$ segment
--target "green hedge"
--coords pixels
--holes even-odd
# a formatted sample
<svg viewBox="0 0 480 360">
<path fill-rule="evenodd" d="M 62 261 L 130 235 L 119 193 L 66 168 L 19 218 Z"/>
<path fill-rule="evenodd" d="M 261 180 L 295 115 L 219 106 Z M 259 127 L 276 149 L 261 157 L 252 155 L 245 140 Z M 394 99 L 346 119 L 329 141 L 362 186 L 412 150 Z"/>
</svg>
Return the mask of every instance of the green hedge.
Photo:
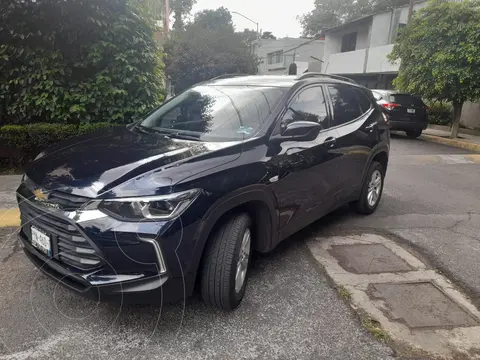
<svg viewBox="0 0 480 360">
<path fill-rule="evenodd" d="M 84 134 L 106 127 L 118 126 L 119 125 L 108 123 L 98 123 L 74 125 L 75 124 L 62 124 L 38 123 L 37 124 L 19 125 L 6 125 L 0 128 L 0 156 L 3 167 L 20 166 L 31 160 L 40 152 L 47 147 L 67 138 Z"/>
<path fill-rule="evenodd" d="M 453 109 L 451 105 L 447 103 L 441 102 L 435 101 L 437 102 L 431 102 L 427 104 L 429 106 L 429 110 L 428 114 L 429 118 L 429 124 L 446 125 L 451 125 L 453 117 Z"/>
</svg>

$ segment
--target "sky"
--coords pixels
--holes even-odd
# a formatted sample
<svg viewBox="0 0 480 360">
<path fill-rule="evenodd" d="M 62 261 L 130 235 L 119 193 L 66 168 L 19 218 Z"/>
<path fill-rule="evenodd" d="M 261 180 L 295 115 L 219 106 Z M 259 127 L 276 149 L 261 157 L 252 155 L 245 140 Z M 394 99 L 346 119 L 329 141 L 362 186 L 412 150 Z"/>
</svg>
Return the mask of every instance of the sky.
<svg viewBox="0 0 480 360">
<path fill-rule="evenodd" d="M 282 2 L 278 0 L 198 0 L 191 12 L 194 13 L 206 9 L 215 9 L 222 6 L 226 8 L 231 12 L 235 11 L 244 15 L 254 21 L 259 23 L 259 29 L 264 31 L 271 31 L 277 38 L 286 37 L 300 37 L 302 30 L 300 22 L 295 18 L 314 9 L 314 0 L 297 0 L 290 2 Z M 246 28 L 256 30 L 256 25 L 240 16 L 236 14 L 232 14 L 232 19 L 237 31 L 242 31 Z"/>
</svg>

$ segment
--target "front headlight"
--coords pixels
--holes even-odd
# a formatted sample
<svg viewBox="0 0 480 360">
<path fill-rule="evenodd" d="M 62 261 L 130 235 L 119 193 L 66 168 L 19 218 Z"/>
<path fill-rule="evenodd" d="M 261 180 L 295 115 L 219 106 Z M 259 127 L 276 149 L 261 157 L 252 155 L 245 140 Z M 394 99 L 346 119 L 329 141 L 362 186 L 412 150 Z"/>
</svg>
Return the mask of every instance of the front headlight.
<svg viewBox="0 0 480 360">
<path fill-rule="evenodd" d="M 193 189 L 187 191 L 165 195 L 142 197 L 110 199 L 104 200 L 98 205 L 98 209 L 103 212 L 123 220 L 137 221 L 146 220 L 170 220 L 180 216 L 197 197 L 201 191 L 200 189 Z"/>
</svg>

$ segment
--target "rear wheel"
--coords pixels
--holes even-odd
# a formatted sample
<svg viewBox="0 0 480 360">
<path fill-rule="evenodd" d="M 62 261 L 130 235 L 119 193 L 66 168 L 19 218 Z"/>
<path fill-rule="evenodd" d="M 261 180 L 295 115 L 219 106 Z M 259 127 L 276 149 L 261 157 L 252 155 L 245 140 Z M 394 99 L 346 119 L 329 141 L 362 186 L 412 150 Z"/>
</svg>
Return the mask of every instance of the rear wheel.
<svg viewBox="0 0 480 360">
<path fill-rule="evenodd" d="M 366 177 L 359 200 L 354 203 L 357 212 L 368 215 L 373 213 L 376 209 L 380 201 L 383 189 L 384 177 L 384 170 L 381 164 L 374 160 L 371 164 Z"/>
<path fill-rule="evenodd" d="M 246 286 L 252 245 L 251 220 L 247 214 L 239 214 L 232 217 L 225 223 L 221 225 L 211 237 L 208 242 L 201 274 L 201 292 L 204 302 L 208 305 L 224 310 L 231 310 L 236 308 L 240 303 L 244 295 Z"/>
<path fill-rule="evenodd" d="M 421 129 L 417 129 L 415 130 L 409 130 L 405 131 L 407 136 L 411 138 L 417 138 L 422 134 L 422 130 Z"/>
</svg>

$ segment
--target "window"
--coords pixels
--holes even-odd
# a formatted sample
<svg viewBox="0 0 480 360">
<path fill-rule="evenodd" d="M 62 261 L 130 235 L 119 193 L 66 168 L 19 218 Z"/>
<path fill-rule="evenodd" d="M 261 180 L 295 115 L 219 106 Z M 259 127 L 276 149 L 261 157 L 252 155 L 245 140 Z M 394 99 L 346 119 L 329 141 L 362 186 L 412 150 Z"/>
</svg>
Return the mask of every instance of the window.
<svg viewBox="0 0 480 360">
<path fill-rule="evenodd" d="M 296 121 L 310 121 L 319 123 L 323 129 L 329 128 L 328 121 L 328 117 L 326 103 L 322 88 L 318 86 L 314 87 L 310 87 L 300 92 L 293 100 L 290 104 L 288 110 L 284 116 L 283 123 L 286 124 Z"/>
<path fill-rule="evenodd" d="M 424 105 L 423 101 L 419 98 L 413 95 L 409 94 L 390 94 L 389 98 L 392 103 L 394 103 L 406 106 L 423 107 Z"/>
<path fill-rule="evenodd" d="M 267 62 L 269 65 L 283 63 L 283 52 L 282 50 L 267 54 Z"/>
<path fill-rule="evenodd" d="M 359 102 L 360 107 L 362 111 L 362 113 L 365 113 L 370 110 L 371 106 L 371 102 L 370 100 L 362 90 L 357 88 L 353 88 L 353 89 L 357 95 L 357 98 Z"/>
<path fill-rule="evenodd" d="M 286 91 L 284 88 L 255 86 L 197 86 L 182 93 L 163 105 L 141 122 L 141 126 L 161 132 L 173 137 L 182 135 L 205 141 L 227 141 L 240 140 L 254 136 L 264 123 Z"/>
<path fill-rule="evenodd" d="M 333 115 L 332 126 L 336 126 L 344 124 L 349 122 L 361 116 L 363 112 L 360 106 L 355 89 L 349 86 L 329 86 L 328 89 L 331 99 L 334 111 L 333 110 Z"/>
<path fill-rule="evenodd" d="M 353 51 L 356 49 L 357 35 L 357 31 L 353 33 L 345 34 L 342 39 L 342 43 L 341 52 L 346 52 Z"/>
</svg>

